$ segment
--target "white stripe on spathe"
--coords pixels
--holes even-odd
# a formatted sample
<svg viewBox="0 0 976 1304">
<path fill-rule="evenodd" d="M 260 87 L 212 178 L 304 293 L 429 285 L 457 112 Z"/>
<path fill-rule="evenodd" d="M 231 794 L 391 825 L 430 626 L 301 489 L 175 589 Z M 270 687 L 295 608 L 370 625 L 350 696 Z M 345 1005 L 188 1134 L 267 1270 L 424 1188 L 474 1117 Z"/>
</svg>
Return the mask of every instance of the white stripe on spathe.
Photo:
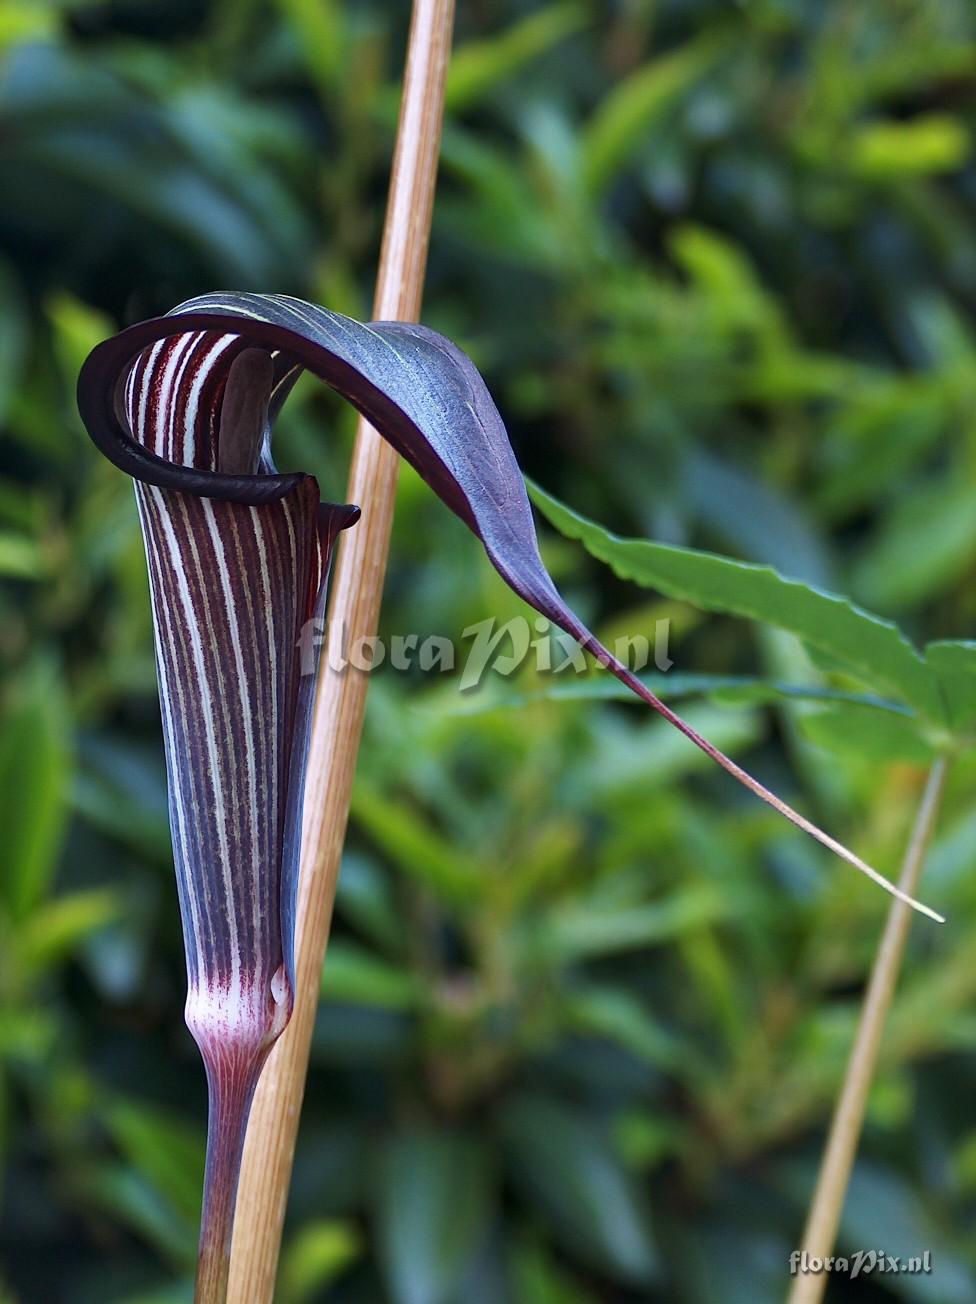
<svg viewBox="0 0 976 1304">
<path fill-rule="evenodd" d="M 273 740 L 272 746 L 276 745 L 280 732 L 280 706 L 278 692 L 279 675 L 278 648 L 273 619 L 273 591 L 264 532 L 253 508 L 251 513 L 254 524 L 255 535 L 260 563 L 261 590 L 265 615 L 270 686 L 271 690 L 270 718 L 275 727 L 268 731 Z M 268 810 L 277 811 L 279 802 L 279 765 L 275 762 L 266 768 L 270 773 L 271 793 L 268 805 Z M 292 651 L 289 645 L 287 652 Z"/>
<path fill-rule="evenodd" d="M 259 638 L 263 638 L 255 606 L 254 585 L 245 583 L 242 587 L 247 620 L 241 619 L 242 626 L 246 629 L 249 643 L 256 651 L 253 659 L 255 692 L 258 703 L 266 703 L 271 696 L 271 685 L 264 680 L 268 670 L 266 659 L 258 654 Z M 256 513 L 252 510 L 243 518 L 234 513 L 230 517 L 230 529 L 234 550 L 234 560 L 239 574 L 248 574 L 254 564 L 245 556 L 241 532 L 241 527 L 246 524 L 254 533 L 261 526 Z M 261 812 L 273 811 L 274 807 L 270 804 L 268 771 L 277 768 L 272 764 L 268 764 L 262 750 L 262 764 L 257 766 L 257 809 Z M 272 828 L 269 835 L 273 840 L 274 832 Z"/>
<path fill-rule="evenodd" d="M 179 661 L 171 609 L 166 602 L 154 601 L 154 638 L 156 647 L 159 688 L 167 753 L 175 765 L 178 754 L 175 721 L 176 709 L 184 721 L 188 718 L 184 683 L 174 667 Z M 176 827 L 173 831 L 178 845 L 175 859 L 183 896 L 190 910 L 190 928 L 185 930 L 188 942 L 192 941 L 195 956 L 194 973 L 200 974 L 205 968 L 201 911 L 206 905 L 199 900 L 195 878 L 190 871 L 191 850 L 184 787 L 177 779 L 170 782 L 170 800 L 176 816 Z M 148 520 L 151 513 L 157 520 L 164 508 L 161 491 L 153 487 L 137 485 L 137 495 L 153 590 L 160 595 L 165 589 L 158 543 L 158 528 Z"/>
<path fill-rule="evenodd" d="M 248 679 L 244 670 L 244 661 L 240 638 L 240 617 L 233 597 L 223 541 L 217 528 L 212 501 L 201 499 L 201 505 L 212 544 L 225 605 L 227 627 L 230 631 L 241 713 L 240 726 L 244 734 L 248 792 L 246 805 L 252 863 L 259 866 L 266 857 L 265 849 L 260 845 L 258 834 L 259 808 L 257 798 L 257 772 L 253 726 L 254 707 L 251 700 Z M 255 960 L 258 959 L 256 942 L 260 935 L 260 903 L 256 891 L 252 895 L 252 916 L 255 944 Z M 257 532 L 261 530 L 261 524 L 255 520 L 254 527 Z M 240 810 L 240 804 L 234 808 Z"/>
<path fill-rule="evenodd" d="M 177 337 L 174 342 L 163 341 L 170 345 L 169 355 L 165 362 L 159 382 L 159 395 L 151 414 L 147 413 L 146 429 L 156 428 L 152 444 L 158 455 L 173 460 L 173 416 L 175 408 L 172 398 L 177 375 L 181 376 L 192 354 L 195 336 L 188 334 Z M 175 392 L 180 392 L 177 384 Z"/>
<path fill-rule="evenodd" d="M 171 557 L 174 586 L 182 606 L 190 638 L 191 658 L 199 694 L 200 711 L 193 713 L 203 719 L 207 750 L 209 782 L 213 798 L 220 866 L 227 902 L 234 901 L 234 885 L 231 872 L 225 801 L 228 794 L 221 793 L 217 776 L 221 773 L 220 760 L 214 723 L 217 706 L 205 663 L 198 616 L 186 578 L 187 558 L 177 539 L 169 511 L 162 510 L 159 518 L 163 537 Z M 182 515 L 186 540 L 202 592 L 206 594 L 205 578 L 185 503 L 180 495 L 172 495 L 171 500 Z M 228 911 L 228 926 L 230 937 L 231 981 L 235 986 L 241 981 L 241 957 L 237 921 L 233 911 Z M 204 596 L 205 616 L 212 641 L 213 631 Z M 219 690 L 224 689 L 223 677 L 219 674 Z M 222 704 L 226 728 L 226 699 Z M 225 699 L 227 694 L 220 691 L 220 696 Z"/>
<path fill-rule="evenodd" d="M 189 466 L 194 465 L 197 454 L 196 439 L 196 425 L 202 388 L 211 373 L 218 358 L 238 337 L 234 334 L 218 336 L 208 347 L 204 349 L 198 363 L 198 369 L 191 384 L 184 412 L 184 438 L 182 462 Z"/>
</svg>

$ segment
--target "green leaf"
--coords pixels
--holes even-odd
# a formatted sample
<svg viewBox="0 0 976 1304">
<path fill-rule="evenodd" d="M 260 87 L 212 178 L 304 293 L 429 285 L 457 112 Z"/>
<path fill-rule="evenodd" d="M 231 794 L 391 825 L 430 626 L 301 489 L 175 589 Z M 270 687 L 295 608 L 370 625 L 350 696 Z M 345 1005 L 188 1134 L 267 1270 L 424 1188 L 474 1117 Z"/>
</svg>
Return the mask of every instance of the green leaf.
<svg viewBox="0 0 976 1304">
<path fill-rule="evenodd" d="M 794 684 L 748 676 L 716 675 L 704 673 L 643 674 L 640 679 L 660 700 L 673 701 L 704 696 L 725 704 L 775 704 L 783 701 L 848 702 L 911 718 L 910 708 L 889 699 L 813 685 Z M 448 704 L 438 703 L 435 713 L 450 715 L 480 714 L 487 711 L 520 708 L 538 701 L 633 701 L 633 693 L 614 678 L 594 672 L 592 676 L 553 676 L 543 689 L 520 690 L 506 683 L 495 682 L 476 693 Z"/>
<path fill-rule="evenodd" d="M 445 1304 L 456 1290 L 467 1263 L 486 1233 L 490 1207 L 490 1178 L 485 1150 L 479 1143 L 464 1135 L 418 1129 L 395 1138 L 386 1155 L 379 1186 L 379 1245 L 386 1281 L 394 1304 Z"/>
<path fill-rule="evenodd" d="M 43 573 L 43 562 L 39 546 L 34 540 L 9 532 L 2 532 L 0 536 L 0 574 L 13 579 L 38 579 Z"/>
<path fill-rule="evenodd" d="M 123 743 L 111 736 L 83 736 L 79 739 L 79 761 L 71 791 L 72 805 L 84 819 L 105 834 L 131 848 L 142 857 L 168 866 L 173 860 L 167 819 L 165 779 L 162 766 L 147 757 L 131 742 Z"/>
<path fill-rule="evenodd" d="M 142 1176 L 123 1164 L 104 1163 L 77 1176 L 77 1190 L 84 1201 L 103 1211 L 160 1250 L 182 1270 L 196 1261 L 197 1235 L 194 1223 L 178 1215 L 171 1204 Z"/>
<path fill-rule="evenodd" d="M 937 751 L 937 745 L 911 717 L 879 711 L 852 703 L 834 705 L 800 716 L 798 722 L 801 731 L 816 744 L 841 755 L 858 755 L 881 764 L 896 760 L 924 764 L 932 760 Z"/>
<path fill-rule="evenodd" d="M 10 401 L 20 383 L 28 344 L 27 314 L 22 293 L 13 274 L 6 263 L 0 263 L 0 419 L 5 419 Z M 0 50 L 4 44 L 2 32 L 2 10 L 0 10 Z"/>
<path fill-rule="evenodd" d="M 124 1301 L 120 1301 L 119 1304 L 193 1304 L 193 1284 L 191 1280 L 185 1278 L 182 1284 L 177 1284 L 170 1287 L 163 1287 L 145 1294 L 141 1292 L 137 1295 L 127 1295 Z"/>
<path fill-rule="evenodd" d="M 564 1023 L 570 1030 L 603 1037 L 616 1043 L 655 1068 L 672 1069 L 685 1053 L 677 1039 L 654 1019 L 642 1003 L 630 992 L 618 987 L 589 985 L 581 989 L 571 991 L 562 1006 L 561 1013 Z"/>
<path fill-rule="evenodd" d="M 394 1009 L 410 1009 L 415 1007 L 421 995 L 421 988 L 413 975 L 381 960 L 363 948 L 343 940 L 330 942 L 323 970 L 321 986 L 322 999 Z"/>
<path fill-rule="evenodd" d="M 383 871 L 372 859 L 347 847 L 343 854 L 336 892 L 336 910 L 361 933 L 387 953 L 399 953 L 404 939 L 400 910 L 392 888 L 390 875 Z"/>
<path fill-rule="evenodd" d="M 582 144 L 583 174 L 587 190 L 594 195 L 600 194 L 639 147 L 646 142 L 652 129 L 714 62 L 723 45 L 709 32 L 702 38 L 647 63 L 615 85 L 592 115 L 583 133 Z"/>
<path fill-rule="evenodd" d="M 587 786 L 594 797 L 617 800 L 625 793 L 647 792 L 650 788 L 672 786 L 686 775 L 709 769 L 709 757 L 663 719 L 655 719 L 633 728 L 621 723 L 619 728 L 605 729 L 602 734 L 599 753 L 595 758 Z M 759 713 L 739 707 L 735 709 L 698 702 L 684 711 L 685 722 L 733 757 L 753 745 L 763 736 L 764 723 Z"/>
<path fill-rule="evenodd" d="M 676 891 L 661 901 L 610 905 L 584 900 L 550 911 L 544 923 L 533 925 L 532 950 L 540 957 L 546 957 L 550 963 L 557 964 L 661 944 L 706 925 L 741 913 L 745 907 L 742 902 L 708 884 L 703 883 Z"/>
<path fill-rule="evenodd" d="M 770 567 L 741 562 L 705 552 L 639 540 L 622 539 L 560 504 L 537 486 L 529 484 L 530 496 L 553 526 L 568 537 L 579 540 L 594 557 L 610 565 L 617 575 L 712 611 L 738 615 L 787 630 L 835 659 L 867 684 L 904 700 L 937 724 L 946 724 L 936 678 L 898 627 L 858 607 L 845 598 L 784 577 Z"/>
<path fill-rule="evenodd" d="M 559 263 L 559 249 L 553 247 L 551 228 L 540 211 L 525 177 L 512 169 L 508 155 L 472 132 L 462 129 L 455 123 L 447 122 L 443 132 L 441 162 L 443 170 L 459 181 L 464 197 L 446 195 L 438 207 L 439 220 L 468 244 L 475 244 L 505 259 L 551 270 Z"/>
<path fill-rule="evenodd" d="M 277 6 L 294 31 L 299 50 L 322 97 L 329 99 L 336 88 L 344 62 L 344 28 L 341 7 L 335 0 L 274 0 Z"/>
<path fill-rule="evenodd" d="M 4 840 L 3 874 L 0 878 L 0 893 L 16 918 L 23 918 L 44 897 L 56 867 L 63 835 L 70 763 L 69 725 L 61 685 L 53 665 L 39 660 L 31 666 L 15 690 L 14 698 L 6 713 L 0 733 L 0 825 Z"/>
<path fill-rule="evenodd" d="M 474 868 L 461 852 L 442 839 L 408 805 L 376 792 L 360 775 L 355 786 L 350 810 L 353 818 L 378 846 L 390 856 L 404 872 L 426 884 L 442 897 L 462 904 L 470 899 L 471 885 L 475 878 Z"/>
<path fill-rule="evenodd" d="M 18 1058 L 28 1061 L 39 1060 L 48 1053 L 58 1033 L 58 1026 L 53 1019 L 38 1013 L 36 1008 L 0 1010 L 0 1058 Z"/>
<path fill-rule="evenodd" d="M 776 302 L 762 283 L 750 259 L 737 244 L 707 227 L 690 221 L 677 226 L 669 236 L 669 246 L 675 260 L 706 300 L 710 315 L 729 332 L 748 332 L 763 348 L 763 352 L 787 356 L 792 363 L 793 348 L 787 324 Z M 692 456 L 710 459 L 709 455 L 702 452 Z M 762 492 L 770 492 L 768 486 L 762 485 Z"/>
<path fill-rule="evenodd" d="M 11 47 L 31 41 L 41 41 L 55 36 L 58 29 L 58 13 L 55 7 L 38 6 L 31 3 L 13 3 L 6 0 L 0 7 L 0 52 L 5 52 Z M 0 1292 L 0 1302 L 6 1304 L 7 1296 Z"/>
<path fill-rule="evenodd" d="M 281 1304 L 304 1304 L 320 1297 L 319 1293 L 346 1270 L 363 1253 L 363 1236 L 355 1225 L 345 1221 L 317 1219 L 303 1224 L 285 1248 L 280 1275 Z"/>
<path fill-rule="evenodd" d="M 592 1304 L 592 1296 L 584 1294 L 569 1272 L 557 1265 L 542 1245 L 529 1242 L 516 1247 L 512 1255 L 512 1272 L 518 1304 Z"/>
<path fill-rule="evenodd" d="M 950 721 L 954 728 L 961 731 L 970 731 L 976 724 L 976 641 L 939 641 L 930 643 L 926 647 L 926 661 L 936 674 L 945 700 Z"/>
<path fill-rule="evenodd" d="M 954 471 L 936 479 L 915 484 L 882 520 L 880 526 L 853 568 L 851 582 L 856 592 L 867 600 L 889 609 L 902 608 L 932 599 L 957 582 L 968 572 L 976 545 L 976 487 L 970 478 Z"/>
<path fill-rule="evenodd" d="M 582 1114 L 553 1099 L 539 1095 L 522 1095 L 508 1101 L 501 1112 L 500 1131 L 509 1169 L 516 1184 L 551 1224 L 552 1232 L 569 1255 L 599 1269 L 616 1274 L 633 1285 L 644 1286 L 656 1275 L 658 1257 L 648 1210 L 640 1185 L 621 1165 L 604 1134 Z"/>
<path fill-rule="evenodd" d="M 199 1215 L 204 1163 L 204 1138 L 196 1129 L 148 1104 L 115 1098 L 104 1112 L 105 1122 L 115 1141 L 131 1166 L 152 1184 L 153 1188 L 192 1227 Z"/>
<path fill-rule="evenodd" d="M 954 170 L 962 165 L 970 152 L 971 142 L 967 128 L 961 120 L 947 114 L 929 112 L 904 121 L 887 120 L 869 123 L 859 128 L 845 146 L 845 155 L 853 171 L 872 180 L 922 176 Z"/>
<path fill-rule="evenodd" d="M 58 292 L 50 297 L 45 306 L 62 374 L 72 378 L 77 376 L 83 362 L 93 347 L 115 329 L 111 319 L 102 312 L 85 304 L 67 292 Z"/>
<path fill-rule="evenodd" d="M 929 373 L 906 375 L 864 377 L 844 387 L 845 399 L 839 409 L 831 412 L 821 453 L 828 474 L 816 491 L 816 501 L 835 520 L 876 502 L 879 495 L 898 488 L 902 478 L 944 432 L 949 416 L 949 393 Z"/>
<path fill-rule="evenodd" d="M 19 964 L 32 971 L 44 970 L 83 939 L 120 915 L 122 904 L 116 893 L 107 889 L 91 889 L 60 896 L 38 909 L 34 909 L 16 938 L 16 950 Z"/>
<path fill-rule="evenodd" d="M 689 494 L 699 520 L 707 522 L 710 534 L 747 559 L 760 560 L 778 567 L 787 567 L 796 577 L 813 584 L 825 584 L 830 574 L 829 560 L 824 545 L 812 523 L 798 504 L 755 476 L 716 457 L 701 454 L 689 456 L 686 474 Z"/>
<path fill-rule="evenodd" d="M 463 110 L 478 104 L 486 94 L 517 72 L 526 64 L 584 25 L 589 17 L 586 7 L 574 0 L 564 3 L 551 4 L 518 20 L 500 34 L 461 45 L 453 53 L 448 72 L 446 90 L 446 106 L 449 111 Z"/>
<path fill-rule="evenodd" d="M 854 1168 L 838 1234 L 838 1251 L 850 1253 L 856 1249 L 884 1248 L 885 1253 L 905 1260 L 929 1250 L 934 1268 L 931 1273 L 901 1274 L 898 1278 L 899 1292 L 904 1298 L 930 1304 L 969 1304 L 973 1296 L 972 1268 L 963 1255 L 956 1252 L 929 1200 L 922 1199 L 901 1175 L 886 1168 L 860 1160 Z"/>
</svg>

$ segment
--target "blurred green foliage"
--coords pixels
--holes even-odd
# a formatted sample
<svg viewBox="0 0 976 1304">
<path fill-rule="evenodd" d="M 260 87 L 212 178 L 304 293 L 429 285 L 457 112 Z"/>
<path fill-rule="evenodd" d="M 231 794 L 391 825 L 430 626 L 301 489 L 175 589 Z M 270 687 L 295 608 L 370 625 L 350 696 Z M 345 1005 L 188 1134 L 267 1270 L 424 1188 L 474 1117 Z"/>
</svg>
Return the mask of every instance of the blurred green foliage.
<svg viewBox="0 0 976 1304">
<path fill-rule="evenodd" d="M 652 1300 L 734 1304 L 781 1299 L 887 898 L 742 793 L 647 710 L 613 701 L 601 681 L 523 675 L 459 695 L 456 677 L 382 672 L 375 675 L 303 1118 L 280 1282 L 280 1304 L 622 1304 Z M 551 0 L 482 0 L 460 7 L 424 320 L 460 341 L 487 374 L 524 465 L 543 487 L 618 534 L 710 548 L 846 594 L 899 625 L 915 643 L 966 638 L 976 617 L 976 169 L 976 17 L 966 0 Z M 116 327 L 214 287 L 285 291 L 367 316 L 396 109 L 407 6 L 393 3 L 4 0 L 0 5 L 0 663 L 0 806 L 5 847 L 0 886 L 0 1299 L 5 1304 L 176 1304 L 189 1299 L 202 1161 L 204 1078 L 181 1016 L 184 968 L 170 855 L 145 575 L 130 486 L 88 446 L 73 406 L 74 375 L 89 346 Z M 551 532 L 546 557 L 567 593 L 606 638 L 671 621 L 672 689 L 698 727 L 886 872 L 897 865 L 933 738 L 857 695 L 899 695 L 884 646 L 865 642 L 858 666 L 800 642 L 772 596 L 768 627 L 741 620 L 742 592 L 705 596 L 659 571 L 636 589 Z M 976 1295 L 971 1227 L 976 1205 L 975 761 L 957 760 L 923 894 L 951 923 L 915 925 L 841 1235 L 841 1247 L 933 1252 L 934 1274 L 832 1282 L 831 1299 L 964 1302 Z M 525 614 L 458 523 L 403 471 L 383 631 L 453 636 L 486 617 Z M 282 464 L 314 470 L 328 493 L 341 493 L 352 418 L 331 396 L 302 383 L 282 420 Z M 956 686 L 954 729 L 972 718 L 970 651 L 949 645 L 934 657 Z"/>
</svg>

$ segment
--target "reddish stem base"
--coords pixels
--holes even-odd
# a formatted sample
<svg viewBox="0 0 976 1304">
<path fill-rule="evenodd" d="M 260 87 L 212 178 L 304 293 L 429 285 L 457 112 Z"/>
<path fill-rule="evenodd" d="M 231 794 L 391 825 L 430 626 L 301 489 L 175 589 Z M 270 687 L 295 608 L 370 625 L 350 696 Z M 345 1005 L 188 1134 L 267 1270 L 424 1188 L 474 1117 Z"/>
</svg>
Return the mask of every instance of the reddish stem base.
<svg viewBox="0 0 976 1304">
<path fill-rule="evenodd" d="M 231 1245 L 238 1183 L 248 1118 L 256 1084 L 270 1047 L 262 1048 L 259 1052 L 234 1046 L 212 1056 L 205 1055 L 209 1096 L 208 1139 L 200 1241 L 194 1304 L 226 1304 Z"/>
</svg>

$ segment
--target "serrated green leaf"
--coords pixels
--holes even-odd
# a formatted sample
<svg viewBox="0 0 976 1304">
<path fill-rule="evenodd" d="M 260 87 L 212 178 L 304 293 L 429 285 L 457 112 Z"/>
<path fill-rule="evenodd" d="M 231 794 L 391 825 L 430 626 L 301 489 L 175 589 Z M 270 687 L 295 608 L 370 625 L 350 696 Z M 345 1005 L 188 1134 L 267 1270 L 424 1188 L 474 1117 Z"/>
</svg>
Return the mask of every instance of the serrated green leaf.
<svg viewBox="0 0 976 1304">
<path fill-rule="evenodd" d="M 976 641 L 938 641 L 927 644 L 925 651 L 927 663 L 937 675 L 951 723 L 956 730 L 971 731 L 976 721 Z"/>
<path fill-rule="evenodd" d="M 820 649 L 872 687 L 902 699 L 938 725 L 946 724 L 936 677 L 897 626 L 858 607 L 844 597 L 784 577 L 770 567 L 741 562 L 705 552 L 644 541 L 620 538 L 562 505 L 537 486 L 529 484 L 530 496 L 552 525 L 568 537 L 579 540 L 592 556 L 606 563 L 620 576 L 715 612 L 738 615 L 790 631 L 814 647 Z"/>
</svg>

